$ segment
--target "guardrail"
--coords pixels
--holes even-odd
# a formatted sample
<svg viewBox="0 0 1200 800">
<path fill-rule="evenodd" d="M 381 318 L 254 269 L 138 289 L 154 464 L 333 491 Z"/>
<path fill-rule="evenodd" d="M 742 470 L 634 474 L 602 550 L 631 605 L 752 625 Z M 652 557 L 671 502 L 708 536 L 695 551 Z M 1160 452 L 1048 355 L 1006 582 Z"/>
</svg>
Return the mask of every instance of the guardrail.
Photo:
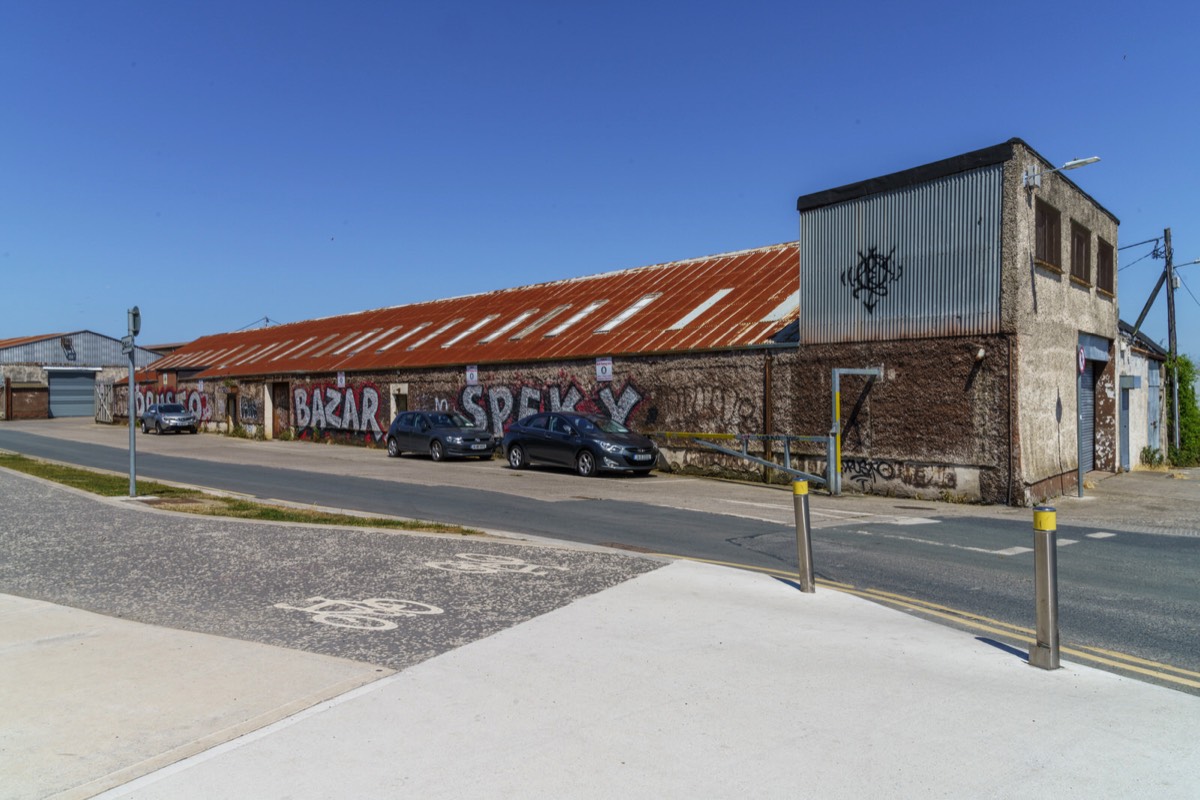
<svg viewBox="0 0 1200 800">
<path fill-rule="evenodd" d="M 836 445 L 833 435 L 820 436 L 781 434 L 733 434 L 663 431 L 654 431 L 647 434 L 652 437 L 667 439 L 680 439 L 732 457 L 743 459 L 762 466 L 784 472 L 792 476 L 829 487 L 835 486 L 833 478 L 834 460 L 831 456 L 835 451 Z M 826 459 L 827 469 L 824 477 L 808 473 L 792 468 L 791 442 L 804 442 L 824 444 L 826 449 Z M 750 455 L 749 447 L 751 442 L 783 442 L 784 464 Z M 717 445 L 715 441 L 740 443 L 741 452 Z"/>
</svg>

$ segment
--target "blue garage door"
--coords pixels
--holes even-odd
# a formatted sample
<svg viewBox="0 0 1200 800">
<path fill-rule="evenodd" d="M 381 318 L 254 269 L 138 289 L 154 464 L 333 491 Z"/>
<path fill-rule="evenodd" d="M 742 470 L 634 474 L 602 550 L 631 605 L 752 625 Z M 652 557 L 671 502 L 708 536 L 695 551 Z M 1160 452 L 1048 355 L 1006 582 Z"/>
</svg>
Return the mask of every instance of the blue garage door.
<svg viewBox="0 0 1200 800">
<path fill-rule="evenodd" d="M 95 372 L 49 372 L 49 408 L 51 417 L 71 417 L 94 416 L 94 386 Z"/>
</svg>

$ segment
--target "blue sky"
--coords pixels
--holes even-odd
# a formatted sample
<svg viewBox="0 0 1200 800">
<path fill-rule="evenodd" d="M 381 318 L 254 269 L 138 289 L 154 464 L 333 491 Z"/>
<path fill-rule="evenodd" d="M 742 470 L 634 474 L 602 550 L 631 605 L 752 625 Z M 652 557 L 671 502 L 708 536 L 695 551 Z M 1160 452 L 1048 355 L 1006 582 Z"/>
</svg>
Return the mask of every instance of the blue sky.
<svg viewBox="0 0 1200 800">
<path fill-rule="evenodd" d="M 1104 160 L 1070 176 L 1121 220 L 1120 246 L 1173 233 L 1176 263 L 1200 258 L 1199 58 L 1193 46 L 1200 16 L 1196 4 L 1036 3 L 559 3 L 73 2 L 0 3 L 0 338 L 85 329 L 121 337 L 129 305 L 143 311 L 142 343 L 175 342 L 247 326 L 262 318 L 288 322 L 786 242 L 797 236 L 795 197 L 1021 137 L 1054 163 L 1096 154 Z M 1122 319 L 1135 320 L 1163 266 L 1148 245 L 1120 251 L 1118 287 Z M 1200 357 L 1200 265 L 1182 268 L 1177 303 L 1179 350 Z M 1166 344 L 1165 292 L 1142 327 Z"/>
</svg>

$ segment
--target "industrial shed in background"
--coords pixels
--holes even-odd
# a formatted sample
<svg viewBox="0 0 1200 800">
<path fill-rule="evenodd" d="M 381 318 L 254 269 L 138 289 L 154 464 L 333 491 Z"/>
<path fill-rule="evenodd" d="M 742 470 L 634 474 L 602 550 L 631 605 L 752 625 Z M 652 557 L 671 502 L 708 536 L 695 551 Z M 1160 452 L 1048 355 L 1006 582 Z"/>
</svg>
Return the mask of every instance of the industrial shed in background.
<svg viewBox="0 0 1200 800">
<path fill-rule="evenodd" d="M 41 419 L 55 417 L 95 416 L 97 408 L 106 409 L 110 403 L 105 394 L 111 395 L 113 384 L 128 374 L 129 357 L 123 353 L 120 340 L 82 329 L 69 333 L 47 334 L 0 340 L 0 372 L 4 389 L 0 397 L 0 419 Z M 150 366 L 161 357 L 146 348 L 136 348 L 137 368 Z"/>
</svg>

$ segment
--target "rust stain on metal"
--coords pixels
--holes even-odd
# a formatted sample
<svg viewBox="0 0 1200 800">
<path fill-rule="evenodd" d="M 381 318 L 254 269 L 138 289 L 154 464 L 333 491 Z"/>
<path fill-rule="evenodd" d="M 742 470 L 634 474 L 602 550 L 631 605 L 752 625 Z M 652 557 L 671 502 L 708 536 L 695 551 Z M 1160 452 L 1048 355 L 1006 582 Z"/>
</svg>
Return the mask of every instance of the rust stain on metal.
<svg viewBox="0 0 1200 800">
<path fill-rule="evenodd" d="M 476 364 L 495 364 L 745 347 L 764 343 L 798 317 L 798 308 L 786 308 L 798 282 L 798 244 L 792 243 L 441 300 L 386 308 L 247 331 L 203 336 L 154 364 L 159 371 L 200 370 L 196 377 L 207 378 L 278 374 L 352 372 Z M 596 308 L 559 331 L 558 327 L 594 303 Z M 705 304 L 720 292 L 719 300 Z M 676 324 L 694 314 L 683 326 Z"/>
</svg>

